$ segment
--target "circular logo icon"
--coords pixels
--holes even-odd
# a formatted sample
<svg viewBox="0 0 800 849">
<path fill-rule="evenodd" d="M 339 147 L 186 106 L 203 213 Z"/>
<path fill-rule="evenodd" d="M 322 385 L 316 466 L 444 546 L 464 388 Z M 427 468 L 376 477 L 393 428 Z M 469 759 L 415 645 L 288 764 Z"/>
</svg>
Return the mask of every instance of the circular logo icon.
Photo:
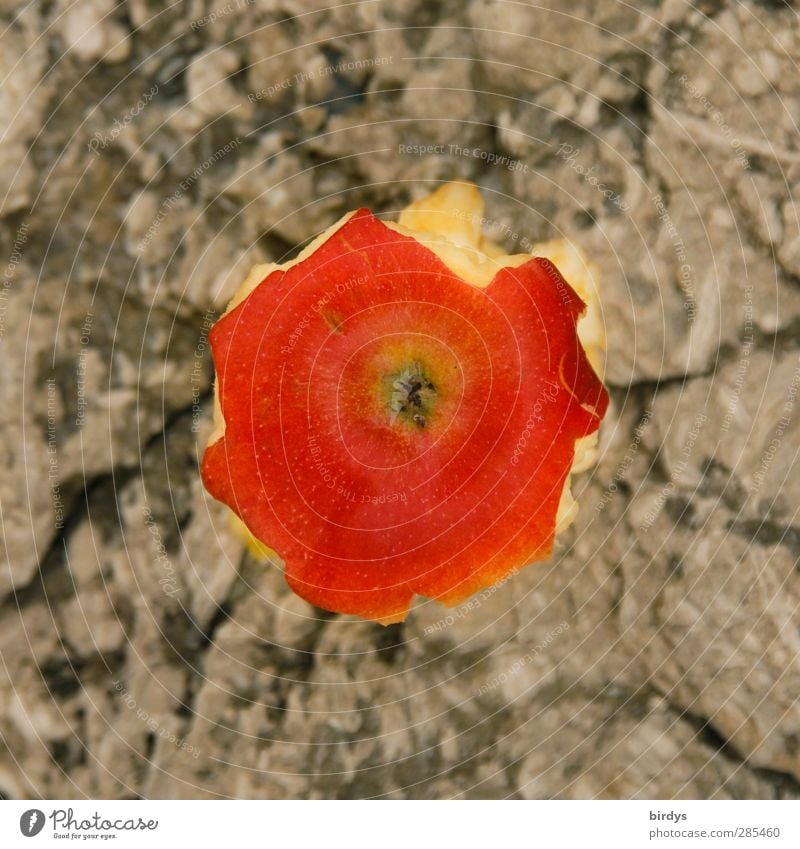
<svg viewBox="0 0 800 849">
<path fill-rule="evenodd" d="M 32 837 L 40 833 L 45 823 L 45 815 L 40 809 L 29 809 L 23 813 L 20 819 L 20 829 L 22 834 L 28 837 Z"/>
</svg>

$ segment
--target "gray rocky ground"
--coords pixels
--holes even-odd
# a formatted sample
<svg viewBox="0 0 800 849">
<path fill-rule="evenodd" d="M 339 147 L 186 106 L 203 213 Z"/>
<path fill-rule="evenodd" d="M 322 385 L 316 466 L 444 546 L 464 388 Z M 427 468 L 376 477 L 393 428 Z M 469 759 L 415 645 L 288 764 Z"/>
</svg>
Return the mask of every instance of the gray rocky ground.
<svg viewBox="0 0 800 849">
<path fill-rule="evenodd" d="M 796 5 L 783 2 L 507 2 L 364 2 L 337 6 L 300 0 L 185 0 L 172 6 L 147 0 L 20 3 L 4 0 L 0 54 L 0 266 L 0 512 L 3 542 L 0 581 L 0 793 L 12 797 L 635 797 L 800 798 L 800 400 L 800 72 L 800 29 Z M 389 628 L 319 612 L 289 593 L 277 566 L 264 567 L 242 551 L 219 506 L 204 495 L 196 466 L 211 422 L 207 328 L 252 262 L 285 257 L 347 210 L 363 204 L 386 213 L 455 176 L 477 181 L 487 198 L 487 228 L 512 249 L 516 236 L 571 239 L 587 250 L 602 271 L 611 403 L 598 468 L 580 479 L 580 516 L 552 560 L 452 611 L 421 603 L 404 625 Z M 430 154 L 403 153 L 399 145 L 442 145 Z"/>
</svg>

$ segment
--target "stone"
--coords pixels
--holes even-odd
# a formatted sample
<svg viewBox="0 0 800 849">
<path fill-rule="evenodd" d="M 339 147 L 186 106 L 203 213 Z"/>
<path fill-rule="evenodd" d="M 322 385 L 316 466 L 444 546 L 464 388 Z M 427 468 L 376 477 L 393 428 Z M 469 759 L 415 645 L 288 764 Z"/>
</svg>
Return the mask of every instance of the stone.
<svg viewBox="0 0 800 849">
<path fill-rule="evenodd" d="M 61 2 L 49 11 L 0 0 L 9 25 L 0 41 L 0 181 L 7 189 L 0 208 L 0 654 L 0 794 L 19 799 L 64 798 L 800 798 L 799 631 L 800 262 L 798 116 L 800 38 L 795 11 L 782 4 L 594 3 L 321 3 L 308 1 L 162 4 L 154 0 Z M 315 609 L 290 592 L 278 557 L 262 562 L 247 553 L 226 509 L 204 493 L 198 466 L 212 426 L 209 329 L 252 264 L 286 260 L 348 211 L 362 206 L 390 215 L 441 180 L 477 181 L 486 201 L 484 229 L 508 250 L 560 238 L 579 246 L 598 268 L 612 402 L 600 435 L 598 464 L 573 480 L 579 513 L 548 559 L 452 609 L 419 599 L 406 623 L 387 627 Z"/>
</svg>

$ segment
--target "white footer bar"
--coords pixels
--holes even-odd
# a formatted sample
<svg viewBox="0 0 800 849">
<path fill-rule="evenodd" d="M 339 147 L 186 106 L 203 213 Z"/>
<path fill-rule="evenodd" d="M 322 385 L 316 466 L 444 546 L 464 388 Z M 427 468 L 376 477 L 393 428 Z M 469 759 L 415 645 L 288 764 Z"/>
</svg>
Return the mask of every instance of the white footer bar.
<svg viewBox="0 0 800 849">
<path fill-rule="evenodd" d="M 538 847 L 612 847 L 618 849 L 650 847 L 771 847 L 777 849 L 800 848 L 800 801 L 689 801 L 683 802 L 607 801 L 140 801 L 7 801 L 0 803 L 0 846 L 81 845 L 211 847 L 215 849 L 319 847 L 323 849 L 474 849 L 534 849 Z"/>
</svg>

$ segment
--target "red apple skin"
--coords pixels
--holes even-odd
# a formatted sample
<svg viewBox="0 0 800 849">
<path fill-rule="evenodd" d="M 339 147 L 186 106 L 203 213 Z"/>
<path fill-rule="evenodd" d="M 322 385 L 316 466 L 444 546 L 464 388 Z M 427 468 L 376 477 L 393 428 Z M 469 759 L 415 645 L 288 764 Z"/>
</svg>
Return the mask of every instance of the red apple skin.
<svg viewBox="0 0 800 849">
<path fill-rule="evenodd" d="M 575 440 L 596 431 L 608 405 L 608 395 L 586 359 L 575 328 L 585 306 L 551 263 L 536 257 L 515 268 L 501 268 L 486 289 L 457 278 L 428 247 L 384 225 L 366 210 L 359 210 L 309 257 L 285 271 L 274 271 L 216 324 L 210 335 L 225 431 L 205 452 L 201 472 L 206 489 L 243 519 L 251 532 L 281 555 L 288 583 L 299 596 L 322 608 L 385 622 L 404 619 L 415 593 L 453 605 L 525 565 L 550 556 L 559 501 L 573 461 Z M 410 417 L 418 410 L 412 402 L 401 416 L 392 407 L 393 380 L 408 366 L 420 369 L 432 387 L 422 424 Z"/>
</svg>

